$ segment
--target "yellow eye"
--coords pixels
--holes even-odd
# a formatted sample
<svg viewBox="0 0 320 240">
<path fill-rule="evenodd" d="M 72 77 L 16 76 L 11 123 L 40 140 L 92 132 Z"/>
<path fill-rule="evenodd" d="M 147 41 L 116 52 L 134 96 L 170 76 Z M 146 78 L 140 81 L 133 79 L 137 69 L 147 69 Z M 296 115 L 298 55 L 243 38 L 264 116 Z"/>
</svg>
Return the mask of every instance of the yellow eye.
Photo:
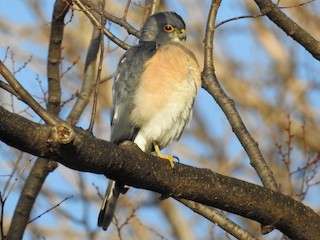
<svg viewBox="0 0 320 240">
<path fill-rule="evenodd" d="M 172 25 L 168 24 L 164 26 L 163 29 L 165 32 L 173 32 L 174 31 L 174 27 Z"/>
</svg>

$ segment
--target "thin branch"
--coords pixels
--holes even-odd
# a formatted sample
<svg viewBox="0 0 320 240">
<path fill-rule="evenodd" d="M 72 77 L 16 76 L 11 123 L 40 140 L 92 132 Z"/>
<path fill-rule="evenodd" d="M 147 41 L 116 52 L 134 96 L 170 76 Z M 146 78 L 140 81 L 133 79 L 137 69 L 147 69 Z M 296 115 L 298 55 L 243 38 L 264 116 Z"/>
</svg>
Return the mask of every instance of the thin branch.
<svg viewBox="0 0 320 240">
<path fill-rule="evenodd" d="M 85 0 L 81 0 L 82 3 L 88 7 L 88 8 L 93 10 L 93 11 L 102 15 L 107 19 L 112 22 L 122 27 L 127 30 L 128 34 L 130 34 L 135 36 L 138 38 L 140 38 L 140 32 L 127 22 L 126 19 L 122 18 L 118 18 L 111 14 L 105 11 L 97 6 L 91 1 Z"/>
<path fill-rule="evenodd" d="M 72 125 L 76 123 L 80 117 L 88 103 L 89 103 L 90 97 L 94 89 L 95 84 L 96 72 L 96 63 L 99 50 L 100 46 L 101 36 L 101 31 L 92 23 L 93 29 L 90 43 L 89 45 L 85 63 L 84 80 L 76 101 L 72 108 L 72 109 L 67 119 Z M 93 13 L 97 19 L 100 15 Z"/>
<path fill-rule="evenodd" d="M 189 200 L 176 198 L 176 200 L 180 202 L 202 216 L 203 216 L 210 221 L 216 224 L 229 233 L 238 239 L 243 240 L 256 240 L 258 239 L 251 234 L 235 223 L 230 220 L 225 216 L 214 209 L 204 205 Z"/>
<path fill-rule="evenodd" d="M 0 214 L 0 231 L 1 239 L 5 239 L 4 226 L 4 220 L 3 222 L 4 215 L 4 211 L 5 201 L 3 201 L 2 193 L 0 190 L 0 205 L 1 209 Z"/>
<path fill-rule="evenodd" d="M 14 187 L 18 180 L 22 175 L 25 171 L 27 166 L 30 164 L 31 160 L 30 158 L 25 164 L 18 174 L 17 178 L 16 176 L 12 184 L 11 183 L 11 187 L 10 187 L 6 196 L 4 196 L 3 202 L 5 202 L 14 188 Z"/>
<path fill-rule="evenodd" d="M 123 15 L 122 19 L 123 18 L 125 20 L 126 20 L 128 12 L 131 2 L 131 0 L 127 0 L 127 2 Z M 102 9 L 104 9 L 103 7 Z M 101 16 L 103 16 L 102 14 Z"/>
<path fill-rule="evenodd" d="M 160 0 L 147 0 L 145 6 L 147 15 L 146 13 L 146 16 L 148 16 L 152 15 L 156 13 L 160 5 Z"/>
<path fill-rule="evenodd" d="M 40 218 L 47 213 L 58 207 L 64 202 L 74 197 L 73 196 L 73 195 L 70 196 L 65 198 L 57 204 L 50 208 L 45 211 L 34 218 L 28 221 L 28 225 L 29 224 L 36 220 Z"/>
<path fill-rule="evenodd" d="M 21 100 L 20 96 L 16 93 L 14 89 L 8 84 L 2 81 L 0 81 L 0 88 L 4 89 L 5 90 L 16 97 L 17 99 Z"/>
<path fill-rule="evenodd" d="M 213 57 L 213 39 L 215 30 L 214 26 L 217 12 L 221 2 L 221 0 L 213 0 L 208 17 L 205 38 L 205 45 L 204 68 L 202 75 L 203 88 L 208 91 L 217 102 L 225 114 L 234 132 L 250 158 L 250 164 L 253 166 L 262 182 L 265 187 L 272 190 L 277 191 L 278 188 L 272 172 L 266 163 L 259 149 L 258 144 L 251 136 L 247 130 L 236 108 L 233 100 L 224 92 L 219 83 L 215 74 L 215 71 Z M 265 234 L 273 230 L 273 225 L 267 225 L 262 227 L 262 233 Z"/>
<path fill-rule="evenodd" d="M 3 63 L 4 62 L 0 61 L 0 73 L 6 80 L 14 90 L 26 104 L 32 108 L 45 122 L 51 125 L 56 125 L 59 121 L 59 119 L 52 115 L 48 112 L 37 102 L 34 99 L 23 87 L 17 80 L 14 76 Z"/>
<path fill-rule="evenodd" d="M 317 1 L 319 0 L 310 0 L 305 2 L 297 4 L 296 4 L 289 6 L 284 6 L 278 8 L 281 9 L 294 8 L 303 6 L 313 2 Z M 280 3 L 275 4 L 278 6 L 279 4 Z"/>
<path fill-rule="evenodd" d="M 28 223 L 31 210 L 36 198 L 41 190 L 42 184 L 38 184 L 39 181 L 44 182 L 47 176 L 52 170 L 56 168 L 57 164 L 56 162 L 52 162 L 52 164 L 48 164 L 48 160 L 40 158 L 35 162 L 35 164 L 31 170 L 22 190 L 16 209 L 11 221 L 12 223 L 8 231 L 6 239 L 10 240 L 11 239 L 22 239 L 25 228 Z M 19 209 L 19 211 L 16 210 Z"/>
<path fill-rule="evenodd" d="M 221 1 L 218 1 L 213 1 L 209 14 L 207 24 L 205 40 L 205 52 L 204 69 L 202 75 L 203 82 L 203 86 L 212 96 L 217 102 L 225 114 L 232 127 L 233 131 L 236 135 L 249 156 L 251 165 L 255 168 L 264 186 L 268 188 L 277 191 L 277 185 L 271 171 L 268 167 L 259 149 L 258 145 L 247 130 L 238 112 L 232 99 L 228 97 L 221 87 L 219 83 L 215 74 L 215 70 L 213 60 L 213 48 L 214 26 L 217 10 Z"/>
<path fill-rule="evenodd" d="M 83 11 L 85 15 L 89 18 L 98 29 L 102 28 L 100 22 L 89 10 L 81 1 L 82 0 L 73 0 L 74 3 L 79 7 L 81 11 Z M 122 48 L 126 50 L 130 48 L 130 46 L 111 33 L 109 30 L 103 27 L 103 31 L 106 36 L 117 45 Z"/>
<path fill-rule="evenodd" d="M 219 23 L 215 25 L 215 29 L 219 28 L 220 26 L 229 22 L 239 20 L 241 19 L 256 18 L 264 16 L 265 15 L 259 14 L 255 15 L 248 15 L 240 16 L 224 20 L 225 21 L 222 21 Z"/>
<path fill-rule="evenodd" d="M 26 67 L 32 60 L 33 56 L 31 55 L 28 60 L 24 62 L 22 66 L 21 65 L 18 69 L 13 72 L 13 76 L 14 75 L 19 72 L 25 68 L 26 68 Z"/>
<path fill-rule="evenodd" d="M 90 124 L 88 129 L 89 129 L 92 133 L 95 120 L 97 105 L 99 88 L 100 84 L 102 68 L 103 61 L 104 55 L 104 38 L 103 31 L 105 23 L 105 20 L 103 16 L 101 14 L 100 25 L 100 57 L 98 66 L 98 70 L 95 83 L 94 95 L 94 99 L 91 117 Z M 105 0 L 101 3 L 101 8 L 104 9 L 105 5 Z"/>
</svg>

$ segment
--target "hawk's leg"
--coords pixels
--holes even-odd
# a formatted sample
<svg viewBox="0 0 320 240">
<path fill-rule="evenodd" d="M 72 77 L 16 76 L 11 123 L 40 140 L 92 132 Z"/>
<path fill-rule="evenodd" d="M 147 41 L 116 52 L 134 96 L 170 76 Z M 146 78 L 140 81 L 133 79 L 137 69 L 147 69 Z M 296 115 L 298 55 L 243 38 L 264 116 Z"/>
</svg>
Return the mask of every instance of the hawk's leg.
<svg viewBox="0 0 320 240">
<path fill-rule="evenodd" d="M 153 145 L 155 150 L 156 156 L 168 161 L 169 161 L 171 168 L 174 168 L 174 162 L 173 160 L 175 157 L 171 155 L 165 155 L 162 153 L 161 152 L 158 144 L 156 143 L 158 142 L 153 142 Z"/>
</svg>

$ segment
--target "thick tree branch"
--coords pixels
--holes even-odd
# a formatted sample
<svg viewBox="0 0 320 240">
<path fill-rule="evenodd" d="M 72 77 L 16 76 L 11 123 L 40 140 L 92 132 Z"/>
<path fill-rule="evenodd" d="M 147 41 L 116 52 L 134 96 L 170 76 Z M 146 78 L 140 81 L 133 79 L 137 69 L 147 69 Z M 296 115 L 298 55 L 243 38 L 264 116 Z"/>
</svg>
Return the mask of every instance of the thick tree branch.
<svg viewBox="0 0 320 240">
<path fill-rule="evenodd" d="M 311 209 L 285 195 L 253 184 L 218 174 L 206 169 L 201 169 L 177 163 L 175 169 L 171 170 L 168 164 L 154 156 L 142 152 L 133 144 L 126 142 L 120 147 L 113 144 L 96 138 L 89 133 L 79 128 L 73 128 L 76 133 L 75 140 L 68 144 L 60 144 L 56 142 L 48 142 L 52 133 L 52 127 L 34 123 L 18 115 L 11 113 L 0 107 L 0 131 L 0 140 L 23 151 L 39 156 L 57 161 L 70 168 L 81 171 L 103 174 L 110 178 L 134 187 L 146 189 L 160 193 L 164 196 L 173 196 L 179 198 L 183 198 L 231 212 L 257 221 L 263 224 L 271 224 L 292 239 L 317 239 L 320 234 L 320 217 Z"/>
<path fill-rule="evenodd" d="M 318 41 L 311 35 L 303 29 L 297 24 L 283 13 L 276 4 L 275 4 L 270 0 L 254 0 L 260 9 L 261 13 L 266 16 L 272 21 L 288 35 L 292 37 L 296 41 L 302 45 L 308 52 L 312 54 L 312 56 L 318 60 L 320 60 L 320 42 Z"/>
</svg>

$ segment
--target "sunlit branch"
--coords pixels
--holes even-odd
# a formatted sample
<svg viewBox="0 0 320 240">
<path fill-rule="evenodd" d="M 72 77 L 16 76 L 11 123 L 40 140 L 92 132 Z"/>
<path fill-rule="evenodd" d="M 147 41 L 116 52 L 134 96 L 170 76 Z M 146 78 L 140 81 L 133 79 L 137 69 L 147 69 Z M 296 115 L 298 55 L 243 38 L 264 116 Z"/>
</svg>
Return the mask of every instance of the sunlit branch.
<svg viewBox="0 0 320 240">
<path fill-rule="evenodd" d="M 82 0 L 80 1 L 90 9 L 102 15 L 108 20 L 122 27 L 127 30 L 128 34 L 130 34 L 135 36 L 138 38 L 140 38 L 140 32 L 127 22 L 126 19 L 122 18 L 115 17 L 115 16 L 105 11 L 97 6 L 91 1 L 86 0 Z"/>
<path fill-rule="evenodd" d="M 260 9 L 261 13 L 266 16 L 272 21 L 288 35 L 292 37 L 296 41 L 302 45 L 315 59 L 320 60 L 320 42 L 315 39 L 315 38 L 282 12 L 276 4 L 269 0 L 254 0 Z"/>
<path fill-rule="evenodd" d="M 255 168 L 264 186 L 273 190 L 277 190 L 277 185 L 273 176 L 273 174 L 267 165 L 260 151 L 257 143 L 251 136 L 247 130 L 236 108 L 233 100 L 224 92 L 219 83 L 215 74 L 215 70 L 213 60 L 213 40 L 215 29 L 215 21 L 217 10 L 221 1 L 213 1 L 208 17 L 205 38 L 205 50 L 204 69 L 202 74 L 203 86 L 213 97 L 217 102 L 225 114 L 234 132 L 249 156 L 251 165 Z"/>
<path fill-rule="evenodd" d="M 189 200 L 176 198 L 176 200 L 180 202 L 191 209 L 195 212 L 199 214 L 220 227 L 238 239 L 243 240 L 257 240 L 257 238 L 229 219 L 224 215 L 220 213 L 216 210 L 205 205 L 194 202 Z"/>
<path fill-rule="evenodd" d="M 56 117 L 52 115 L 47 111 L 37 102 L 34 99 L 23 87 L 14 76 L 3 63 L 4 62 L 0 61 L 0 73 L 6 80 L 19 97 L 30 107 L 47 123 L 51 125 L 55 125 L 60 121 Z"/>
<path fill-rule="evenodd" d="M 102 28 L 100 22 L 89 10 L 81 1 L 82 0 L 73 0 L 74 3 L 79 7 L 81 11 L 83 11 L 85 15 L 89 18 L 98 29 Z M 117 45 L 122 48 L 126 50 L 131 47 L 129 45 L 122 41 L 117 37 L 110 32 L 109 30 L 104 27 L 103 26 L 103 31 L 106 36 Z"/>
</svg>

